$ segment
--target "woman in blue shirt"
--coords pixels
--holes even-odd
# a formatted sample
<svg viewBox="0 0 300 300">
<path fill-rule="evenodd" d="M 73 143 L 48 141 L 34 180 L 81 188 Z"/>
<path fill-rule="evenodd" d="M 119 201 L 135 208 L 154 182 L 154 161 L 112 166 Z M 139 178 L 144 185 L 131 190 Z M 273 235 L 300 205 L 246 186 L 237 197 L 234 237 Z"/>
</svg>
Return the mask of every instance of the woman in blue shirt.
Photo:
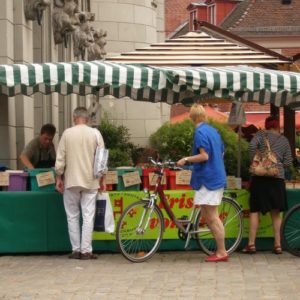
<svg viewBox="0 0 300 300">
<path fill-rule="evenodd" d="M 217 130 L 206 123 L 206 113 L 204 107 L 198 104 L 194 104 L 191 108 L 190 113 L 190 117 L 195 127 L 193 148 L 192 149 L 192 156 L 187 157 L 180 159 L 177 163 L 180 167 L 187 163 L 193 163 L 193 169 L 191 181 L 191 185 L 195 191 L 194 202 L 194 206 L 201 206 L 203 216 L 206 220 L 209 227 L 216 241 L 217 247 L 217 251 L 212 255 L 206 258 L 207 262 L 228 261 L 228 255 L 225 248 L 224 235 L 224 228 L 218 213 L 218 206 L 221 202 L 223 196 L 223 192 L 226 185 L 226 175 L 223 157 L 224 151 L 224 144 Z"/>
</svg>

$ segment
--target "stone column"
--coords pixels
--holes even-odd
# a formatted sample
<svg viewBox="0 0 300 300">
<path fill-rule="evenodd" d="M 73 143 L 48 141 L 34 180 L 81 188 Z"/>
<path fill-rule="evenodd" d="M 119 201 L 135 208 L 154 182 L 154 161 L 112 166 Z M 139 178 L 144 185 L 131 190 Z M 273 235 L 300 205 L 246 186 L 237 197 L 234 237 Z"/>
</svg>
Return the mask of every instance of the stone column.
<svg viewBox="0 0 300 300">
<path fill-rule="evenodd" d="M 24 14 L 24 0 L 13 0 L 13 10 L 14 34 L 13 42 L 14 46 L 14 63 L 31 63 L 33 60 L 33 44 L 32 21 L 26 21 Z M 16 121 L 16 137 L 17 142 L 16 144 L 17 164 L 20 168 L 21 166 L 18 161 L 18 157 L 24 147 L 34 136 L 34 101 L 32 97 L 29 97 L 20 95 L 15 97 Z M 7 0 L 7 2 L 12 2 L 12 1 Z"/>
<path fill-rule="evenodd" d="M 166 34 L 165 31 L 165 0 L 156 0 L 157 8 L 157 41 L 159 42 L 163 42 L 165 39 Z"/>
<path fill-rule="evenodd" d="M 15 121 L 15 102 L 13 98 L 11 99 L 5 96 L 1 95 L 0 98 L 0 140 L 2 141 L 2 145 L 0 148 L 0 163 L 5 164 L 12 168 L 15 168 L 16 148 L 16 134 L 15 130 L 16 126 Z M 0 12 L 0 36 L 3 37 L 1 42 L 0 53 L 0 64 L 8 64 L 12 63 L 14 59 L 13 50 L 14 49 L 13 40 L 14 31 L 13 20 L 13 5 L 12 1 L 7 0 L 2 2 L 2 6 Z"/>
<path fill-rule="evenodd" d="M 133 51 L 137 48 L 141 48 L 146 47 L 155 42 L 164 40 L 164 0 L 131 1 L 117 0 L 91 0 L 91 10 L 95 15 L 94 27 L 98 29 L 102 29 L 107 31 L 107 44 L 105 48 L 109 56 L 113 56 L 122 52 Z M 170 115 L 170 106 L 163 103 L 150 103 L 134 101 L 127 99 L 116 100 L 110 97 L 100 99 L 101 107 L 101 117 L 107 117 L 116 124 L 127 126 L 131 135 L 131 141 L 137 145 L 143 146 L 147 146 L 149 140 L 149 136 L 163 124 Z"/>
</svg>

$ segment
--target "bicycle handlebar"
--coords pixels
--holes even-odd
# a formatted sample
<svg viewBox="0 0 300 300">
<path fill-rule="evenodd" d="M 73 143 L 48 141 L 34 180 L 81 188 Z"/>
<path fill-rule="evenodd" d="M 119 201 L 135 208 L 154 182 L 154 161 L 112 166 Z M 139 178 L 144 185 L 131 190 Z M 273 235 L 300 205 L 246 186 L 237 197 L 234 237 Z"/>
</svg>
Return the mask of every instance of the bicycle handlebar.
<svg viewBox="0 0 300 300">
<path fill-rule="evenodd" d="M 148 160 L 150 162 L 155 166 L 160 168 L 161 169 L 165 167 L 167 167 L 173 170 L 182 170 L 184 169 L 180 167 L 175 164 L 177 163 L 169 160 L 169 161 L 162 162 L 156 161 L 151 157 L 149 157 Z"/>
</svg>

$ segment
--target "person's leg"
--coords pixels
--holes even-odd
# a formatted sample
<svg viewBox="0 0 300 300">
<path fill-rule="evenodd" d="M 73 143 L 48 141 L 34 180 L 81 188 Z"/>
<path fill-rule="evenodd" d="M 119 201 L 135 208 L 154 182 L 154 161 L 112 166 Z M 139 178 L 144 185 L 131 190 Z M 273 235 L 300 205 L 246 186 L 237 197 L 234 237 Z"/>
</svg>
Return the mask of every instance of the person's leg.
<svg viewBox="0 0 300 300">
<path fill-rule="evenodd" d="M 248 254 L 252 254 L 256 253 L 256 248 L 255 243 L 256 239 L 256 235 L 259 224 L 259 213 L 257 212 L 250 212 L 249 219 L 249 228 L 248 241 L 247 246 L 241 251 L 244 253 Z"/>
<path fill-rule="evenodd" d="M 82 227 L 81 253 L 92 253 L 92 236 L 94 225 L 94 220 L 96 204 L 96 200 L 97 190 L 84 190 L 83 192 L 82 190 L 81 205 L 83 222 Z"/>
<path fill-rule="evenodd" d="M 79 225 L 80 219 L 80 204 L 79 206 L 80 198 L 80 190 L 76 188 L 71 188 L 69 189 L 65 189 L 63 196 L 64 201 L 64 205 L 67 217 L 69 236 L 72 247 L 72 251 L 75 252 L 80 252 L 80 223 Z"/>
<path fill-rule="evenodd" d="M 259 213 L 257 212 L 250 212 L 249 221 L 249 230 L 248 245 L 255 245 L 257 231 L 259 224 Z"/>
<path fill-rule="evenodd" d="M 227 254 L 225 246 L 225 233 L 223 224 L 219 217 L 218 210 L 218 206 L 204 205 L 202 205 L 201 209 L 204 217 L 207 223 L 207 224 L 213 235 L 217 245 L 217 249 L 215 255 L 218 257 L 222 257 L 227 256 Z"/>
<path fill-rule="evenodd" d="M 270 214 L 271 214 L 272 221 L 274 234 L 274 253 L 278 248 L 278 252 L 281 252 L 281 240 L 280 231 L 282 220 L 281 221 L 280 211 L 278 210 L 271 210 Z"/>
</svg>

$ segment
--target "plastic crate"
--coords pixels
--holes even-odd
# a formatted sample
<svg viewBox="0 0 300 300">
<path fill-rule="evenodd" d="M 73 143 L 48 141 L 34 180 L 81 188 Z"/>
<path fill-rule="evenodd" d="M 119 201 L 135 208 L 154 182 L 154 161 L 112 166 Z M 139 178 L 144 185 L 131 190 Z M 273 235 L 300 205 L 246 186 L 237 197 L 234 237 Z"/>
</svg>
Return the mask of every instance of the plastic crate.
<svg viewBox="0 0 300 300">
<path fill-rule="evenodd" d="M 55 183 L 40 187 L 39 188 L 37 180 L 35 176 L 44 172 L 49 172 L 49 171 L 53 172 L 54 177 L 55 176 L 55 172 L 54 169 L 50 168 L 42 168 L 40 169 L 34 169 L 28 170 L 29 176 L 29 187 L 30 191 L 55 191 Z"/>
<path fill-rule="evenodd" d="M 113 189 L 113 185 L 111 184 L 106 184 L 106 191 L 112 191 Z"/>
<path fill-rule="evenodd" d="M 140 184 L 138 184 L 126 187 L 124 185 L 123 179 L 122 175 L 128 173 L 137 171 L 139 174 L 140 177 L 142 175 L 142 171 L 141 168 L 116 168 L 115 171 L 117 171 L 118 175 L 118 183 L 116 187 L 116 190 L 119 191 L 125 190 L 138 191 L 140 190 Z"/>
<path fill-rule="evenodd" d="M 24 172 L 15 172 L 11 171 L 13 172 L 9 172 L 9 186 L 3 186 L 2 189 L 4 191 L 26 191 L 27 187 L 27 181 L 28 173 Z"/>
<path fill-rule="evenodd" d="M 149 174 L 154 172 L 157 169 L 153 168 L 142 169 L 142 176 L 143 188 L 146 189 L 150 190 L 154 190 L 155 186 L 156 185 L 150 185 L 149 176 Z M 164 170 L 164 174 L 166 175 L 166 183 L 162 185 L 163 190 L 164 189 L 167 189 L 168 177 L 168 170 Z"/>
<path fill-rule="evenodd" d="M 176 184 L 176 172 L 178 171 L 171 171 L 170 169 L 168 176 L 168 186 L 170 190 L 190 190 L 193 188 L 189 185 L 180 185 Z"/>
</svg>

